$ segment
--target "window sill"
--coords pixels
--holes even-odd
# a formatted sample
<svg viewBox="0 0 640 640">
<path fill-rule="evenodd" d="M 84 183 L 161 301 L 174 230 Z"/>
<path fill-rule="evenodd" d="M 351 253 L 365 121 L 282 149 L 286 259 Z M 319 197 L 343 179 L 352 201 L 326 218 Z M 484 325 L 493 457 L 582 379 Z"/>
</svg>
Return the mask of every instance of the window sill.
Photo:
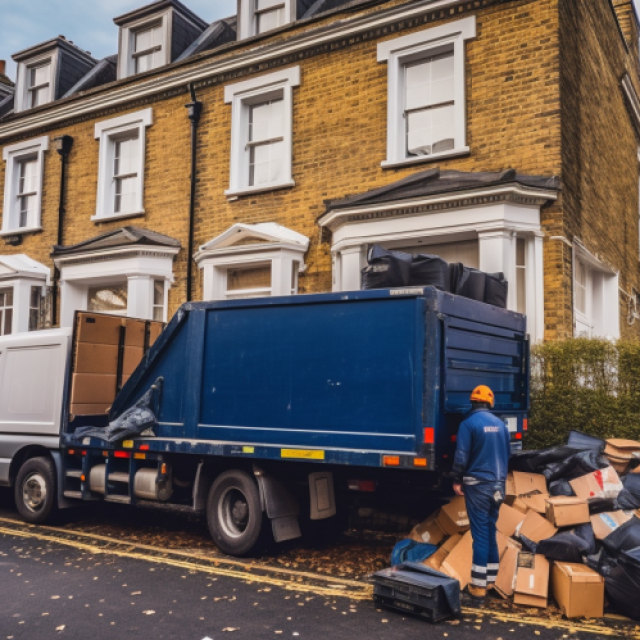
<svg viewBox="0 0 640 640">
<path fill-rule="evenodd" d="M 294 179 L 280 183 L 275 183 L 267 185 L 262 185 L 254 187 L 247 187 L 239 189 L 230 189 L 224 192 L 228 198 L 235 198 L 239 196 L 276 190 L 294 187 L 295 185 Z"/>
<path fill-rule="evenodd" d="M 11 230 L 4 230 L 0 231 L 0 237 L 14 236 L 19 235 L 24 235 L 28 234 L 41 232 L 43 230 L 42 227 L 31 227 L 29 228 L 19 228 Z"/>
<path fill-rule="evenodd" d="M 91 221 L 98 223 L 130 218 L 144 216 L 146 212 L 143 208 L 143 210 L 128 213 L 104 215 L 98 215 L 91 217 Z"/>
<path fill-rule="evenodd" d="M 386 160 L 381 163 L 382 168 L 395 168 L 410 165 L 431 162 L 447 158 L 457 157 L 470 154 L 470 147 L 461 147 L 459 148 L 450 150 L 436 154 L 425 156 L 420 156 L 395 160 Z"/>
</svg>

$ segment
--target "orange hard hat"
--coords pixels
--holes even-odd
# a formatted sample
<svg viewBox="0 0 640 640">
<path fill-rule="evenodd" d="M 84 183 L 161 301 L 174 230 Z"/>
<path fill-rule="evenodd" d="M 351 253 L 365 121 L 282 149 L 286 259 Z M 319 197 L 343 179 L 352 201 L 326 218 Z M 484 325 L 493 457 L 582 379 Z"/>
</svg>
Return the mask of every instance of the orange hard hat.
<svg viewBox="0 0 640 640">
<path fill-rule="evenodd" d="M 489 387 L 484 385 L 480 385 L 474 389 L 472 393 L 470 398 L 472 402 L 479 402 L 486 403 L 493 407 L 495 402 L 494 395 L 492 391 Z"/>
</svg>

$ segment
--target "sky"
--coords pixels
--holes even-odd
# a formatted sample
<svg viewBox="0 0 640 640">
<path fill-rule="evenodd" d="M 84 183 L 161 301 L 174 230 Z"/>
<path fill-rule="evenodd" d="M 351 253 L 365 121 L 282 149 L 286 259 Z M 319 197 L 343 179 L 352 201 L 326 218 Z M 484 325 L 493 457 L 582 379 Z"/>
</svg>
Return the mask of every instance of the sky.
<svg viewBox="0 0 640 640">
<path fill-rule="evenodd" d="M 150 3 L 152 0 L 0 0 L 0 58 L 7 61 L 7 73 L 11 79 L 15 80 L 15 64 L 11 59 L 12 54 L 59 35 L 63 35 L 85 50 L 91 51 L 92 55 L 98 59 L 117 53 L 118 28 L 113 24 L 113 18 Z M 182 0 L 188 7 L 207 22 L 232 15 L 236 13 L 236 0 Z M 634 0 L 639 11 L 640 13 L 640 0 Z"/>
</svg>

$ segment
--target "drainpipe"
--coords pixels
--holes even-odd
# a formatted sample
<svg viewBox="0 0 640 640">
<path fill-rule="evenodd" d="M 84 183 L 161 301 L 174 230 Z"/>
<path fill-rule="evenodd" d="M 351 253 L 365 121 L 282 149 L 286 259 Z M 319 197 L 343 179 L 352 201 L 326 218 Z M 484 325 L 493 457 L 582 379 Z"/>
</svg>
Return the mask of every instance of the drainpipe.
<svg viewBox="0 0 640 640">
<path fill-rule="evenodd" d="M 59 198 L 57 241 L 57 246 L 62 246 L 64 238 L 63 233 L 64 216 L 65 212 L 66 178 L 66 169 L 68 162 L 68 158 L 73 145 L 74 140 L 70 135 L 65 135 L 54 139 L 55 147 L 61 158 L 61 174 Z M 52 291 L 52 324 L 56 324 L 58 308 L 58 284 L 60 274 L 58 268 L 54 266 L 54 271 Z"/>
<path fill-rule="evenodd" d="M 191 123 L 191 173 L 190 196 L 189 223 L 189 235 L 187 253 L 186 302 L 192 301 L 192 293 L 193 267 L 195 212 L 196 181 L 197 157 L 197 129 L 203 108 L 203 104 L 196 99 L 195 86 L 191 83 L 189 89 L 192 102 L 184 106 L 188 109 L 188 117 Z"/>
</svg>

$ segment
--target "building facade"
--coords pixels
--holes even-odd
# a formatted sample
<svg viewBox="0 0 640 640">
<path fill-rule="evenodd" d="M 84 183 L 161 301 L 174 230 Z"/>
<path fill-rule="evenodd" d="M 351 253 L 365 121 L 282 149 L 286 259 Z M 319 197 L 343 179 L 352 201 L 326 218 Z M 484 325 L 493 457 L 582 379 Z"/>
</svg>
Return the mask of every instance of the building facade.
<svg viewBox="0 0 640 640">
<path fill-rule="evenodd" d="M 369 0 L 272 3 L 266 0 L 239 0 L 237 16 L 207 25 L 177 0 L 162 0 L 115 19 L 120 31 L 117 55 L 100 60 L 61 37 L 14 55 L 18 68 L 15 89 L 0 95 L 0 207 L 0 334 L 50 324 L 69 325 L 77 308 L 166 320 L 185 301 L 359 289 L 368 248 L 374 243 L 415 253 L 430 253 L 491 272 L 503 271 L 509 283 L 509 308 L 528 315 L 529 331 L 535 340 L 587 335 L 639 337 L 640 248 L 639 201 L 640 65 L 638 61 L 638 22 L 631 0 Z"/>
</svg>

